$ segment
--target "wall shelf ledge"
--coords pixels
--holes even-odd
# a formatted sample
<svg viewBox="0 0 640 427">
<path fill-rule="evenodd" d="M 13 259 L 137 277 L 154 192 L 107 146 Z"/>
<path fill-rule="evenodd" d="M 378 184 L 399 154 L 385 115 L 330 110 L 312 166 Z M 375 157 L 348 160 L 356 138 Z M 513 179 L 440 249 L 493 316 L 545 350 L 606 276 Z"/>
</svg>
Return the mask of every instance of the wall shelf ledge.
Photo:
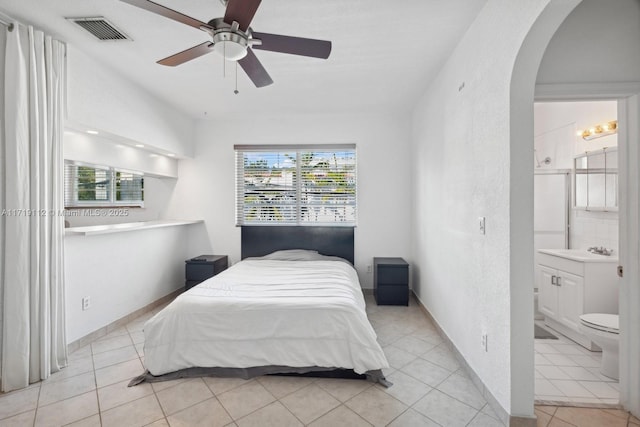
<svg viewBox="0 0 640 427">
<path fill-rule="evenodd" d="M 70 227 L 65 229 L 65 237 L 70 236 L 82 236 L 104 234 L 144 230 L 167 227 L 187 225 L 203 223 L 203 220 L 153 220 L 151 221 L 144 221 L 125 223 L 75 227 Z"/>
</svg>

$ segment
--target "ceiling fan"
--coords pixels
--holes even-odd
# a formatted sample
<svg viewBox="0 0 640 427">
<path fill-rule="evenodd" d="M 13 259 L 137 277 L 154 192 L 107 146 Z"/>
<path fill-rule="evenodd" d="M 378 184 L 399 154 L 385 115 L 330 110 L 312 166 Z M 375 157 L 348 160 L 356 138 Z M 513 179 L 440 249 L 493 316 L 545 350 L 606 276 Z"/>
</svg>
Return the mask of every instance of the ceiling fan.
<svg viewBox="0 0 640 427">
<path fill-rule="evenodd" d="M 120 0 L 127 3 L 206 32 L 213 39 L 158 61 L 159 65 L 176 66 L 199 57 L 213 51 L 223 55 L 226 60 L 237 61 L 255 85 L 259 87 L 270 85 L 273 81 L 252 50 L 257 49 L 327 59 L 332 49 L 330 41 L 254 32 L 249 26 L 262 0 L 220 0 L 227 6 L 224 17 L 211 19 L 208 23 L 203 22 L 161 5 L 148 0 Z"/>
</svg>

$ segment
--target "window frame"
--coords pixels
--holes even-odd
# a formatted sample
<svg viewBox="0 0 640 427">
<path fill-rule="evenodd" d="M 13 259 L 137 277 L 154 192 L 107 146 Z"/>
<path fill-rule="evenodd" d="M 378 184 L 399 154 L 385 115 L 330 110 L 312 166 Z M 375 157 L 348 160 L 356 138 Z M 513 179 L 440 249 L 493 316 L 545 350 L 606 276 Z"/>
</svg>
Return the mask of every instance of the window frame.
<svg viewBox="0 0 640 427">
<path fill-rule="evenodd" d="M 64 209 L 98 208 L 121 207 L 140 208 L 144 208 L 144 173 L 139 171 L 134 171 L 116 167 L 71 160 L 65 159 L 64 164 Z M 106 172 L 108 182 L 106 190 L 108 196 L 108 200 L 80 200 L 78 186 L 78 168 L 89 168 Z M 139 178 L 141 181 L 140 191 L 141 199 L 117 200 L 118 195 L 122 190 L 117 187 L 118 174 L 124 173 Z M 67 169 L 72 167 L 72 172 Z"/>
<path fill-rule="evenodd" d="M 236 209 L 235 216 L 236 226 L 316 226 L 357 227 L 358 209 L 357 148 L 355 144 L 317 144 L 311 145 L 295 144 L 271 145 L 234 145 L 235 165 L 235 185 Z M 247 193 L 245 167 L 245 154 L 256 154 L 261 152 L 272 154 L 282 154 L 283 157 L 295 154 L 295 172 L 293 186 L 288 189 L 280 189 L 284 193 L 294 193 L 295 202 L 289 205 L 295 210 L 294 214 L 284 215 L 284 220 L 247 220 L 245 208 L 245 202 Z M 302 201 L 309 195 L 304 186 L 304 172 L 310 168 L 300 161 L 301 155 L 311 153 L 347 153 L 353 159 L 353 163 L 333 171 L 348 174 L 351 178 L 347 182 L 348 193 L 353 194 L 342 198 L 344 203 L 339 203 L 333 209 L 345 208 L 342 221 L 310 220 L 309 207 L 316 206 L 324 208 L 334 205 L 336 200 L 341 200 L 340 197 L 319 197 L 333 202 L 315 204 Z M 328 217 L 325 212 L 324 218 Z M 353 184 L 348 184 L 352 180 Z"/>
</svg>

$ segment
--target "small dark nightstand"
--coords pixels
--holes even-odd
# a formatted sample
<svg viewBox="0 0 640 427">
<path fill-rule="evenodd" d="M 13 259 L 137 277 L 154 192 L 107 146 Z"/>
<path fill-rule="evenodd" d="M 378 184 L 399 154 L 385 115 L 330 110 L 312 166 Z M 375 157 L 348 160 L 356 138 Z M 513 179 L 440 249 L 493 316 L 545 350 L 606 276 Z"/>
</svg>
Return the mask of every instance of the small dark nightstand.
<svg viewBox="0 0 640 427">
<path fill-rule="evenodd" d="M 409 265 L 403 258 L 374 258 L 374 295 L 378 305 L 403 305 L 408 306 L 409 290 L 408 286 L 409 282 Z"/>
<path fill-rule="evenodd" d="M 228 257 L 225 255 L 201 255 L 199 256 L 185 261 L 185 276 L 186 280 L 185 285 L 185 291 L 205 280 L 216 275 L 221 272 L 227 269 L 228 265 Z"/>
</svg>

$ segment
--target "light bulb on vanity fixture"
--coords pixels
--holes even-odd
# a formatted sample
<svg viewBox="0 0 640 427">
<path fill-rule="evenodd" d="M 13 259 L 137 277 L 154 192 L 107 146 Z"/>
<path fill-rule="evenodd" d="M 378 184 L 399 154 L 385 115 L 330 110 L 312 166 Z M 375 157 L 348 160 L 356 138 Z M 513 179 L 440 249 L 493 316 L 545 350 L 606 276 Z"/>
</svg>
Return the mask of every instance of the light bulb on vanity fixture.
<svg viewBox="0 0 640 427">
<path fill-rule="evenodd" d="M 588 129 L 582 131 L 578 131 L 577 135 L 582 137 L 586 141 L 610 135 L 617 133 L 618 128 L 618 124 L 617 120 L 613 120 L 606 123 L 596 125 Z"/>
</svg>

